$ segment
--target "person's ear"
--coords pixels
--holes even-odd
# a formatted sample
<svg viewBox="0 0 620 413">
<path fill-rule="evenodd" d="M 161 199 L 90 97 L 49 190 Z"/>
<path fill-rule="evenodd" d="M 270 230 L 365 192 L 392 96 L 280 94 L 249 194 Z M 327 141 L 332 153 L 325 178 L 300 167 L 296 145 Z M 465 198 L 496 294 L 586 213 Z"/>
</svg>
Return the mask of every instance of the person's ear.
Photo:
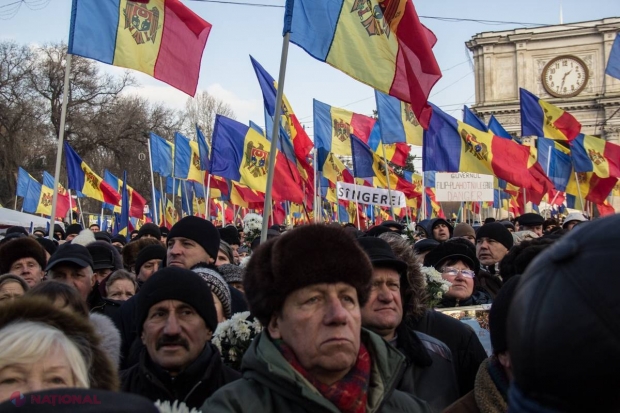
<svg viewBox="0 0 620 413">
<path fill-rule="evenodd" d="M 282 337 L 278 320 L 279 316 L 277 313 L 273 313 L 271 318 L 267 327 L 268 330 L 271 338 L 276 339 L 281 339 Z"/>
</svg>

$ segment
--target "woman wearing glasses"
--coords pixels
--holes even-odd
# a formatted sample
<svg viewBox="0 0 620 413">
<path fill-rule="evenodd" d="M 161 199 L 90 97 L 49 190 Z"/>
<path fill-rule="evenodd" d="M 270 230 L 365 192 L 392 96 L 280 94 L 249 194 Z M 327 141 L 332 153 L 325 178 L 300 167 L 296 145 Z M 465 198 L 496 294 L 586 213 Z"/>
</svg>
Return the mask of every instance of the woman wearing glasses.
<svg viewBox="0 0 620 413">
<path fill-rule="evenodd" d="M 433 267 L 442 274 L 442 278 L 452 284 L 443 299 L 437 307 L 450 307 L 478 305 L 491 303 L 492 299 L 488 292 L 487 292 L 479 286 L 476 278 L 480 270 L 480 264 L 476 256 L 475 248 L 455 239 L 442 243 L 425 256 L 424 265 Z"/>
</svg>

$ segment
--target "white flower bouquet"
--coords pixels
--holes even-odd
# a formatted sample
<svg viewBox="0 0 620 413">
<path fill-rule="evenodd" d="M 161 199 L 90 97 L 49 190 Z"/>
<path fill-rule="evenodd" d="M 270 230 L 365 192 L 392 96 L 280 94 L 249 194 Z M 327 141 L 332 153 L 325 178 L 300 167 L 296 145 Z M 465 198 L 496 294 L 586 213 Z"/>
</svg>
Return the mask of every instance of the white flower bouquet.
<svg viewBox="0 0 620 413">
<path fill-rule="evenodd" d="M 219 350 L 224 363 L 235 370 L 240 371 L 241 364 L 241 360 L 255 337 L 264 329 L 258 320 L 250 321 L 248 318 L 251 312 L 247 311 L 235 314 L 229 319 L 219 324 L 213 336 L 212 342 Z"/>
<path fill-rule="evenodd" d="M 263 220 L 262 216 L 254 213 L 249 213 L 244 216 L 243 221 L 243 226 L 244 230 L 245 238 L 248 243 L 251 243 L 255 238 L 260 237 L 262 228 Z"/>
<path fill-rule="evenodd" d="M 427 297 L 427 301 L 426 303 L 429 308 L 433 308 L 439 304 L 452 285 L 452 283 L 442 278 L 442 274 L 433 267 L 428 267 L 422 266 L 421 271 L 425 278 Z"/>
</svg>

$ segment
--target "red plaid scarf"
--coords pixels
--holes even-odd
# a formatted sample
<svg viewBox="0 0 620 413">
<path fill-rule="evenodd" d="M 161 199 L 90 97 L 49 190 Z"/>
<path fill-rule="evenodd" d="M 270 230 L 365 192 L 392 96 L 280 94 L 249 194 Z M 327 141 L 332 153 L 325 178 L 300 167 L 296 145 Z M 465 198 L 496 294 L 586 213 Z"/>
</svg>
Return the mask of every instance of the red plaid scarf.
<svg viewBox="0 0 620 413">
<path fill-rule="evenodd" d="M 274 343 L 288 363 L 315 387 L 322 395 L 336 406 L 342 413 L 362 413 L 366 411 L 367 397 L 367 391 L 369 383 L 371 363 L 370 355 L 364 345 L 361 343 L 356 364 L 340 381 L 329 386 L 322 383 L 311 376 L 301 365 L 290 347 L 281 340 L 274 340 Z"/>
</svg>

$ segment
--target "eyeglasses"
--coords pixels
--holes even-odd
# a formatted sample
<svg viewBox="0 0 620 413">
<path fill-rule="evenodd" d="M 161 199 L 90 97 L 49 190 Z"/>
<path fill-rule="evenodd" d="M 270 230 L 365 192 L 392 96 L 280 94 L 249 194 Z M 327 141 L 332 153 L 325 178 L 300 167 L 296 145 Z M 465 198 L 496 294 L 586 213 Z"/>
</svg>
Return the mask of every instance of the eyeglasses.
<svg viewBox="0 0 620 413">
<path fill-rule="evenodd" d="M 474 278 L 475 276 L 475 272 L 471 270 L 460 270 L 456 268 L 450 267 L 446 267 L 442 270 L 442 274 L 448 276 L 455 277 L 460 273 L 463 277 L 470 278 Z"/>
</svg>

